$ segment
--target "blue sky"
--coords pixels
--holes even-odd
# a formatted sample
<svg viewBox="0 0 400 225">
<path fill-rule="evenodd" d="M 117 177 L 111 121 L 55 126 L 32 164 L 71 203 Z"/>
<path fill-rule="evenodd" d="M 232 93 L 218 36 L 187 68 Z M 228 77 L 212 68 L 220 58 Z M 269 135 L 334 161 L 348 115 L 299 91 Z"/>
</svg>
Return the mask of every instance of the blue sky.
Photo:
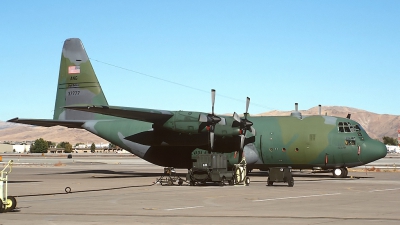
<svg viewBox="0 0 400 225">
<path fill-rule="evenodd" d="M 400 68 L 400 1 L 182 1 L 39 1 L 9 1 L 2 3 L 0 44 L 1 74 L 1 95 L 0 120 L 7 120 L 15 117 L 26 118 L 52 118 L 62 45 L 66 38 L 77 37 L 82 40 L 110 105 L 114 105 L 171 110 L 211 111 L 210 89 L 215 88 L 217 92 L 215 113 L 244 113 L 246 96 L 251 97 L 250 114 L 256 114 L 272 110 L 292 110 L 296 101 L 301 109 L 308 109 L 319 104 L 355 107 L 377 113 L 400 115 L 400 111 L 397 103 Z M 114 67 L 106 64 L 111 64 L 125 69 Z"/>
</svg>

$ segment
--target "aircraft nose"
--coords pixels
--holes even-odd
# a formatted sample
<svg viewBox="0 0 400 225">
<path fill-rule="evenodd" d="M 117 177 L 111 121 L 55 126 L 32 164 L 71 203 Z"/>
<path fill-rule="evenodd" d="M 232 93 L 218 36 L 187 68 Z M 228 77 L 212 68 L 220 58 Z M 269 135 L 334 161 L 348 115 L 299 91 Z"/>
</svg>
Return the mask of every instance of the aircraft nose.
<svg viewBox="0 0 400 225">
<path fill-rule="evenodd" d="M 386 156 L 387 152 L 387 148 L 386 147 L 382 142 L 375 140 L 370 140 L 365 144 L 364 155 L 363 153 L 363 149 L 361 149 L 361 153 L 364 163 L 368 163 L 382 158 Z"/>
</svg>

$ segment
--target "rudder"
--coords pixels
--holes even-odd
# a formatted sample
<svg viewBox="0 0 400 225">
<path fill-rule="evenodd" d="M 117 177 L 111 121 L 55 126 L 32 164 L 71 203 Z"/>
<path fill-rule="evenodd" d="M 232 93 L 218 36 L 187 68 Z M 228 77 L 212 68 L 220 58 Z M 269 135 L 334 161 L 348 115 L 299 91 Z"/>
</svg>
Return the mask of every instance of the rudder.
<svg viewBox="0 0 400 225">
<path fill-rule="evenodd" d="M 97 119 L 100 115 L 92 113 L 65 109 L 64 106 L 80 104 L 99 105 L 108 105 L 107 101 L 94 71 L 88 56 L 80 39 L 78 38 L 72 38 L 65 40 L 62 51 L 60 66 L 56 100 L 55 104 L 53 120 L 90 120 Z"/>
</svg>

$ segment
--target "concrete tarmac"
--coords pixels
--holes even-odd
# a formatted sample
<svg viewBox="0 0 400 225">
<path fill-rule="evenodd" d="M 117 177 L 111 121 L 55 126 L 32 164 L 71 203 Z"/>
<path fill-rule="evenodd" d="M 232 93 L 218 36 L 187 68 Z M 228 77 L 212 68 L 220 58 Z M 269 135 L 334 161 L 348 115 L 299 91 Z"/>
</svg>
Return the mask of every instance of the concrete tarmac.
<svg viewBox="0 0 400 225">
<path fill-rule="evenodd" d="M 164 186 L 153 183 L 163 174 L 163 168 L 149 163 L 136 157 L 122 157 L 118 156 L 106 157 L 97 156 L 75 157 L 71 159 L 52 157 L 31 157 L 3 156 L 3 162 L 13 159 L 15 164 L 9 178 L 9 194 L 17 198 L 17 211 L 0 214 L 0 224 L 346 224 L 400 224 L 400 172 L 349 172 L 349 178 L 339 179 L 332 178 L 329 174 L 312 174 L 308 171 L 294 173 L 294 187 L 289 187 L 284 183 L 276 183 L 272 186 L 266 186 L 267 175 L 263 172 L 252 172 L 250 186 L 222 186 L 214 185 L 194 186 L 182 185 Z M 184 178 L 185 170 L 176 170 Z M 64 192 L 66 187 L 71 187 L 71 193 Z"/>
</svg>

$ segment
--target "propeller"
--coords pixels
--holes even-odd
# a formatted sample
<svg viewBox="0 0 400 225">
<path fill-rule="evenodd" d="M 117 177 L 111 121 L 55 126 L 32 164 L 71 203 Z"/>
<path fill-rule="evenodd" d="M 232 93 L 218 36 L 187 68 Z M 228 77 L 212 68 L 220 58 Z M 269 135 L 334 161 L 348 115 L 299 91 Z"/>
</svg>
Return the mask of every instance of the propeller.
<svg viewBox="0 0 400 225">
<path fill-rule="evenodd" d="M 244 147 L 244 143 L 246 136 L 246 131 L 251 131 L 255 136 L 255 130 L 252 126 L 253 124 L 251 121 L 247 120 L 249 104 L 250 104 L 250 99 L 251 98 L 247 97 L 246 104 L 246 110 L 244 114 L 244 119 L 241 119 L 239 115 L 238 115 L 235 111 L 233 115 L 234 121 L 232 125 L 232 127 L 239 127 L 240 131 L 240 152 L 242 152 Z"/>
<path fill-rule="evenodd" d="M 199 116 L 199 120 L 197 121 L 201 122 L 198 132 L 200 133 L 205 127 L 209 131 L 210 137 L 210 142 L 211 150 L 213 150 L 214 142 L 214 134 L 215 126 L 217 123 L 224 122 L 222 119 L 214 114 L 215 94 L 215 89 L 212 89 L 211 92 L 212 112 L 211 114 L 200 114 Z"/>
</svg>

